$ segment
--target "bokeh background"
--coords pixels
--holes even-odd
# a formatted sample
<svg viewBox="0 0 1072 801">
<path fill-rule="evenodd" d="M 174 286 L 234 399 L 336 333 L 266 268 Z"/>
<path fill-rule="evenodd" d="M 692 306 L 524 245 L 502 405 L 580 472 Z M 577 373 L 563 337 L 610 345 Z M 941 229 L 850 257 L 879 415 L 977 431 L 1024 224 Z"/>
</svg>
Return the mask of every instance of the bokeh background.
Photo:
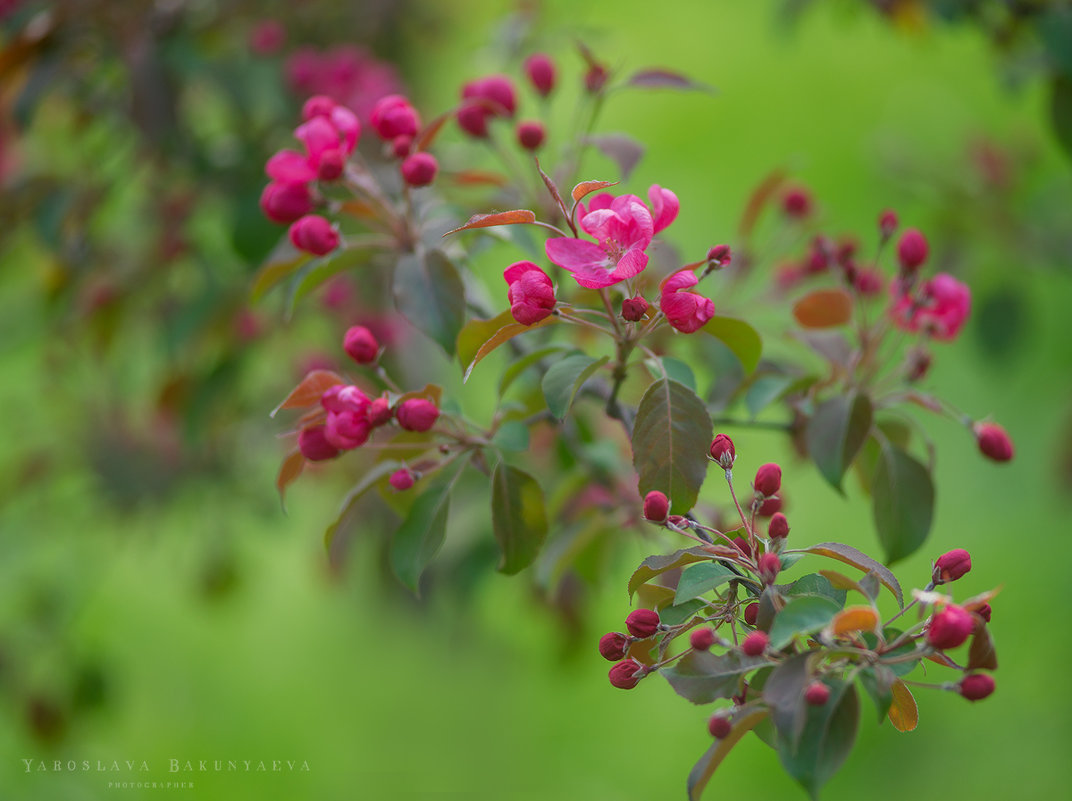
<svg viewBox="0 0 1072 801">
<path fill-rule="evenodd" d="M 679 194 L 682 211 L 669 237 L 685 251 L 732 239 L 743 204 L 764 175 L 780 167 L 811 188 L 830 227 L 869 236 L 882 207 L 929 233 L 937 260 L 973 285 L 976 306 L 965 337 L 941 349 L 929 381 L 938 395 L 1007 426 L 1018 450 L 1010 466 L 986 464 L 963 428 L 937 421 L 929 427 L 939 449 L 937 522 L 927 547 L 897 570 L 923 584 L 931 557 L 953 547 L 969 547 L 975 562 L 964 591 L 1002 587 L 991 622 L 1001 661 L 996 695 L 974 706 L 951 694 L 920 692 L 921 727 L 911 735 L 875 725 L 866 702 L 858 746 L 824 796 L 933 799 L 1040 798 L 1064 791 L 1072 777 L 1072 689 L 1064 678 L 1072 653 L 1063 622 L 1072 445 L 1072 164 L 1054 132 L 1048 62 L 1027 34 L 1010 43 L 970 19 L 944 23 L 913 2 L 882 15 L 868 3 L 694 2 L 391 3 L 124 3 L 4 3 L 0 137 L 0 652 L 0 797 L 18 799 L 148 797 L 148 791 L 108 789 L 108 781 L 193 781 L 195 799 L 309 798 L 624 799 L 683 798 L 686 772 L 707 746 L 706 717 L 655 679 L 626 694 L 609 686 L 594 642 L 618 626 L 628 607 L 624 581 L 651 545 L 625 530 L 605 583 L 589 591 L 583 616 L 568 621 L 523 579 L 479 572 L 413 600 L 386 578 L 374 539 L 357 538 L 343 565 L 328 566 L 321 535 L 347 485 L 342 471 L 320 470 L 292 486 L 284 515 L 273 485 L 283 446 L 267 413 L 351 321 L 314 303 L 288 319 L 276 299 L 249 304 L 249 284 L 280 233 L 258 219 L 264 157 L 286 143 L 302 98 L 285 66 L 298 49 L 358 46 L 390 65 L 422 109 L 447 109 L 464 79 L 519 66 L 516 35 L 576 71 L 578 37 L 618 69 L 666 66 L 718 87 L 718 94 L 635 93 L 611 98 L 601 129 L 627 132 L 647 146 L 630 191 L 658 182 Z M 876 551 L 866 498 L 854 487 L 841 499 L 774 434 L 740 431 L 734 439 L 748 464 L 780 459 L 792 492 L 794 537 L 843 540 Z M 708 794 L 802 798 L 769 749 L 749 737 L 721 768 Z M 169 773 L 170 760 L 307 760 L 309 772 Z M 150 774 L 82 771 L 82 760 L 149 762 Z M 77 770 L 37 771 L 54 760 L 77 760 Z M 274 42 L 261 23 L 279 19 L 284 41 Z M 611 165 L 592 158 L 592 179 Z"/>
</svg>

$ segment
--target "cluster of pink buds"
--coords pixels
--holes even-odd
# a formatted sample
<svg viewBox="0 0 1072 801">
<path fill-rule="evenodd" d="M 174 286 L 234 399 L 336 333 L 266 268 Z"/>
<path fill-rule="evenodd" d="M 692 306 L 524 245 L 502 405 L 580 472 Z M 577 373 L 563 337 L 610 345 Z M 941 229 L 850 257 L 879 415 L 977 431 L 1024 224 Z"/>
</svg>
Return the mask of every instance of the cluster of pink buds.
<svg viewBox="0 0 1072 801">
<path fill-rule="evenodd" d="M 317 182 L 333 182 L 343 175 L 347 161 L 356 148 L 361 130 L 360 122 L 354 112 L 323 95 L 311 97 L 304 105 L 302 112 L 303 122 L 293 134 L 304 145 L 304 152 L 287 149 L 281 150 L 268 159 L 265 170 L 271 181 L 265 188 L 260 199 L 261 209 L 268 218 L 277 223 L 292 223 L 289 232 L 290 240 L 296 248 L 320 256 L 332 252 L 339 246 L 340 240 L 337 230 L 326 218 L 312 213 L 316 204 L 316 194 L 313 185 Z"/>
<path fill-rule="evenodd" d="M 371 114 L 371 125 L 381 140 L 385 142 L 387 155 L 401 160 L 399 169 L 404 182 L 411 187 L 422 187 L 430 185 L 438 173 L 438 162 L 432 154 L 421 150 L 413 151 L 414 143 L 421 126 L 419 115 L 408 99 L 401 95 L 395 94 L 382 98 L 374 107 Z"/>
<path fill-rule="evenodd" d="M 498 74 L 483 77 L 467 82 L 461 87 L 460 96 L 461 101 L 454 113 L 458 126 L 467 136 L 477 139 L 488 139 L 491 135 L 491 126 L 498 120 L 509 121 L 515 117 L 518 107 L 518 93 L 513 81 L 507 76 Z M 538 53 L 528 57 L 524 64 L 525 75 L 533 90 L 542 98 L 548 97 L 556 85 L 556 67 L 547 54 Z M 535 120 L 522 120 L 516 124 L 515 135 L 518 144 L 527 151 L 538 151 L 546 140 L 546 130 L 542 122 Z"/>
<path fill-rule="evenodd" d="M 616 662 L 607 675 L 612 685 L 621 689 L 633 689 L 649 671 L 644 664 L 628 656 L 630 647 L 635 643 L 650 639 L 659 631 L 660 621 L 658 614 L 651 609 L 638 609 L 628 615 L 625 622 L 628 635 L 620 632 L 608 632 L 599 640 L 599 652 L 606 660 Z"/>
</svg>

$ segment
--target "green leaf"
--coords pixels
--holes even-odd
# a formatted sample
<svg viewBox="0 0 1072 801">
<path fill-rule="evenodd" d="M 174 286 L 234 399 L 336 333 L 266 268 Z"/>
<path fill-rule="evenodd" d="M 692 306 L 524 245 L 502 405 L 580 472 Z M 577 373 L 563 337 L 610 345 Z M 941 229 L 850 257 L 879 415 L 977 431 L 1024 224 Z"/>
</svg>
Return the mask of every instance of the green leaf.
<svg viewBox="0 0 1072 801">
<path fill-rule="evenodd" d="M 896 659 L 911 653 L 918 653 L 914 640 L 909 640 L 891 651 L 885 651 L 882 655 L 882 659 Z M 896 676 L 903 676 L 912 672 L 918 664 L 918 660 L 895 661 L 885 666 L 889 668 Z M 869 649 L 876 650 L 880 647 L 878 639 L 873 632 L 862 632 L 861 636 Z M 886 643 L 893 643 L 903 632 L 899 628 L 889 627 L 883 630 L 883 637 Z"/>
<path fill-rule="evenodd" d="M 401 465 L 399 461 L 390 460 L 375 464 L 354 486 L 343 500 L 338 514 L 334 522 L 326 529 L 324 537 L 325 548 L 330 551 L 334 539 L 338 530 L 351 516 L 358 501 L 381 479 L 397 470 Z"/>
<path fill-rule="evenodd" d="M 771 709 L 772 715 L 771 719 L 777 731 L 778 740 L 795 741 L 799 736 L 804 724 L 804 689 L 809 680 L 810 674 L 809 666 L 814 657 L 813 651 L 793 655 L 775 667 L 766 680 L 762 689 L 762 697 Z"/>
<path fill-rule="evenodd" d="M 762 351 L 762 341 L 758 334 L 753 327 L 744 321 L 728 317 L 714 316 L 704 325 L 703 330 L 723 342 L 738 358 L 746 373 L 751 373 L 758 365 Z"/>
<path fill-rule="evenodd" d="M 287 237 L 283 237 L 267 258 L 254 277 L 250 293 L 251 301 L 255 302 L 265 295 L 270 289 L 296 271 L 311 259 L 310 254 L 295 249 Z"/>
<path fill-rule="evenodd" d="M 858 675 L 859 682 L 875 704 L 878 715 L 878 721 L 880 725 L 886 717 L 893 701 L 892 687 L 897 677 L 890 668 L 884 665 L 879 664 L 862 668 Z"/>
<path fill-rule="evenodd" d="M 433 250 L 424 253 L 403 255 L 396 265 L 393 276 L 393 292 L 397 310 L 412 324 L 441 346 L 448 355 L 453 355 L 457 338 L 465 319 L 465 289 L 461 278 L 453 264 L 441 251 Z"/>
<path fill-rule="evenodd" d="M 684 385 L 694 392 L 697 391 L 696 379 L 692 369 L 688 364 L 680 360 L 666 356 L 662 356 L 657 359 L 651 358 L 645 360 L 644 364 L 653 378 L 658 379 L 667 377 Z"/>
<path fill-rule="evenodd" d="M 637 589 L 661 573 L 696 562 L 710 559 L 710 554 L 706 553 L 701 546 L 680 550 L 672 554 L 666 555 L 656 555 L 646 558 L 634 572 L 629 581 L 628 588 L 630 599 Z"/>
<path fill-rule="evenodd" d="M 866 440 L 872 424 L 872 405 L 868 396 L 860 393 L 851 393 L 836 396 L 822 403 L 816 410 L 808 424 L 805 435 L 808 451 L 823 476 L 834 488 L 843 493 L 842 484 L 843 476 Z"/>
<path fill-rule="evenodd" d="M 738 693 L 741 675 L 768 663 L 763 656 L 752 657 L 735 650 L 731 650 L 719 656 L 708 651 L 691 651 L 671 666 L 660 671 L 677 693 L 691 702 L 698 705 L 710 703 L 719 698 L 728 698 Z"/>
<path fill-rule="evenodd" d="M 738 576 L 724 565 L 714 561 L 709 561 L 692 565 L 683 570 L 677 586 L 674 604 L 676 605 L 700 596 Z"/>
<path fill-rule="evenodd" d="M 555 362 L 544 375 L 541 384 L 548 408 L 554 416 L 560 420 L 564 418 L 577 393 L 588 378 L 600 367 L 609 362 L 609 357 L 605 356 L 598 360 L 581 353 L 576 353 Z"/>
<path fill-rule="evenodd" d="M 504 372 L 499 385 L 499 396 L 502 397 L 515 380 L 527 369 L 543 359 L 570 349 L 566 344 L 553 344 L 535 350 L 511 362 Z M 459 360 L 464 362 L 460 340 L 459 342 Z M 471 356 L 475 356 L 475 348 Z"/>
<path fill-rule="evenodd" d="M 866 573 L 874 572 L 882 584 L 894 594 L 900 607 L 904 607 L 903 593 L 898 581 L 892 572 L 882 564 L 855 548 L 841 543 L 831 542 L 826 542 L 803 548 L 800 552 L 825 556 L 853 566 Z"/>
<path fill-rule="evenodd" d="M 551 316 L 531 325 L 523 325 L 515 321 L 510 311 L 506 310 L 490 320 L 475 319 L 466 324 L 457 335 L 456 350 L 458 359 L 464 370 L 463 382 L 468 380 L 473 370 L 478 363 L 497 348 L 519 334 L 558 322 L 557 316 Z"/>
<path fill-rule="evenodd" d="M 828 624 L 840 610 L 839 605 L 831 599 L 815 595 L 805 595 L 791 598 L 788 602 L 776 615 L 769 633 L 771 648 L 782 649 L 797 635 L 814 633 Z"/>
<path fill-rule="evenodd" d="M 836 589 L 826 576 L 815 574 L 808 574 L 791 583 L 786 590 L 786 594 L 793 596 L 803 596 L 808 595 L 824 597 L 830 599 L 840 607 L 844 607 L 848 595 L 844 589 Z"/>
<path fill-rule="evenodd" d="M 298 302 L 329 279 L 370 259 L 375 250 L 366 245 L 365 247 L 350 247 L 337 250 L 328 255 L 305 264 L 297 273 L 290 292 L 289 313 L 292 314 Z"/>
<path fill-rule="evenodd" d="M 777 399 L 797 381 L 794 377 L 782 374 L 769 374 L 756 377 L 747 388 L 744 399 L 751 418 L 757 417 L 759 413 Z"/>
<path fill-rule="evenodd" d="M 633 464 L 639 476 L 639 491 L 642 497 L 652 490 L 662 491 L 670 498 L 673 512 L 683 514 L 693 507 L 706 474 L 708 460 L 707 451 L 714 434 L 710 417 L 702 401 L 688 388 L 673 380 L 663 379 L 652 383 L 640 401 L 632 435 Z"/>
<path fill-rule="evenodd" d="M 501 462 L 496 467 L 492 476 L 492 518 L 494 534 L 500 546 L 502 557 L 498 570 L 506 574 L 516 574 L 534 561 L 547 535 L 548 527 L 543 492 L 537 481 L 525 472 Z"/>
<path fill-rule="evenodd" d="M 925 542 L 932 523 L 934 500 L 934 487 L 927 468 L 904 451 L 891 445 L 883 447 L 876 469 L 872 491 L 872 511 L 879 539 L 885 551 L 887 564 L 893 563 L 912 554 Z"/>
<path fill-rule="evenodd" d="M 429 486 L 414 502 L 407 517 L 393 536 L 390 544 L 389 557 L 392 568 L 396 575 L 405 586 L 419 596 L 419 578 L 437 554 L 444 542 L 449 511 L 450 495 L 454 481 L 442 481 Z"/>
<path fill-rule="evenodd" d="M 528 450 L 530 442 L 529 427 L 520 421 L 507 421 L 501 425 L 492 438 L 492 444 L 502 450 L 512 452 L 523 452 Z"/>
<path fill-rule="evenodd" d="M 687 788 L 689 801 L 698 801 L 712 776 L 717 768 L 736 744 L 751 730 L 766 719 L 769 713 L 766 709 L 757 709 L 741 717 L 742 708 L 735 717 L 731 731 L 726 737 L 715 741 L 693 767 L 688 775 Z"/>
<path fill-rule="evenodd" d="M 804 723 L 800 736 L 792 740 L 779 736 L 779 756 L 787 772 L 808 792 L 812 799 L 817 799 L 821 787 L 831 778 L 847 757 L 855 741 L 859 718 L 859 701 L 853 684 L 830 678 L 824 680 L 831 691 L 829 700 L 823 706 L 806 706 Z"/>
<path fill-rule="evenodd" d="M 702 609 L 706 608 L 706 603 L 700 599 L 693 599 L 680 604 L 676 604 L 659 609 L 660 621 L 664 625 L 674 626 L 679 625 L 687 621 Z"/>
<path fill-rule="evenodd" d="M 1072 157 L 1072 78 L 1064 75 L 1058 75 L 1053 78 L 1052 83 L 1050 106 L 1050 111 L 1053 128 L 1058 142 L 1067 156 Z"/>
</svg>

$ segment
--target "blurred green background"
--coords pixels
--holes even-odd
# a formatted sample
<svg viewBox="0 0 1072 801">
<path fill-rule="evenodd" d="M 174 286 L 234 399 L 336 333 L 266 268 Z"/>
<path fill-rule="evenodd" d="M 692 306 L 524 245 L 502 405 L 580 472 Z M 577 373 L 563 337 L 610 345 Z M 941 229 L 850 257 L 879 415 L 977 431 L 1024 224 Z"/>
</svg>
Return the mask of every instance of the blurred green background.
<svg viewBox="0 0 1072 801">
<path fill-rule="evenodd" d="M 258 310 L 266 331 L 228 376 L 226 413 L 183 448 L 191 457 L 181 478 L 151 475 L 165 457 L 130 433 L 152 429 L 146 376 L 154 373 L 153 316 L 122 328 L 126 342 L 102 360 L 79 329 L 58 318 L 46 292 L 52 254 L 31 232 L 4 226 L 0 269 L 0 663 L 0 798 L 26 799 L 149 797 L 150 791 L 108 789 L 108 781 L 191 781 L 196 799 L 310 798 L 623 799 L 683 798 L 686 773 L 708 744 L 705 710 L 692 707 L 657 679 L 626 693 L 610 687 L 594 645 L 601 632 L 618 628 L 628 608 L 624 581 L 652 546 L 623 531 L 616 581 L 600 587 L 580 638 L 569 638 L 520 577 L 481 576 L 463 594 L 436 585 L 417 603 L 385 583 L 374 543 L 358 540 L 343 571 L 329 571 L 321 538 L 346 484 L 329 469 L 305 476 L 289 491 L 287 516 L 280 511 L 273 484 L 281 449 L 266 413 L 296 380 L 303 352 L 334 349 L 341 325 L 307 316 L 285 325 L 270 302 Z M 869 237 L 878 211 L 889 206 L 928 234 L 942 263 L 955 264 L 977 293 L 967 335 L 939 350 L 930 381 L 937 395 L 1005 425 L 1017 444 L 1016 460 L 1006 467 L 983 462 L 965 430 L 937 420 L 928 426 L 939 448 L 937 522 L 927 548 L 897 568 L 904 583 L 925 584 L 930 558 L 955 546 L 971 550 L 974 566 L 959 595 L 1001 586 L 992 623 L 1001 661 L 995 696 L 974 706 L 951 694 L 919 692 L 921 727 L 909 735 L 875 724 L 866 703 L 858 746 L 824 798 L 1038 798 L 1068 790 L 1072 689 L 1062 677 L 1072 655 L 1058 612 L 1065 600 L 1064 543 L 1072 478 L 1072 170 L 1047 124 L 1047 87 L 1029 77 L 1010 87 L 1004 61 L 972 26 L 899 27 L 849 2 L 824 5 L 787 24 L 782 3 L 697 0 L 664 5 L 621 1 L 534 4 L 536 43 L 571 71 L 580 65 L 573 43 L 578 36 L 615 67 L 665 66 L 719 87 L 717 96 L 638 92 L 611 98 L 601 129 L 626 131 L 649 148 L 629 185 L 636 192 L 656 182 L 677 192 L 682 210 L 669 238 L 690 258 L 735 235 L 737 218 L 753 187 L 777 166 L 813 189 L 829 227 Z M 392 53 L 421 108 L 446 108 L 462 80 L 519 63 L 504 35 L 512 4 L 461 0 L 448 6 L 411 4 L 392 30 Z M 791 493 L 793 532 L 803 543 L 836 538 L 875 551 L 867 501 L 853 485 L 842 500 L 773 434 L 741 432 L 734 437 L 744 465 L 781 460 Z M 802 799 L 769 749 L 749 737 L 720 769 L 708 794 Z M 220 265 L 222 285 L 241 288 L 256 266 L 227 244 L 230 222 L 209 207 L 190 239 Z M 309 772 L 169 773 L 171 760 L 306 760 Z M 21 136 L 32 158 L 71 158 L 46 107 Z M 283 95 L 279 129 L 264 127 L 254 167 L 286 138 L 299 102 Z M 348 28 L 307 26 L 287 45 L 345 43 Z M 121 198 L 99 223 L 117 237 L 137 237 Z M 80 762 L 148 761 L 150 773 L 82 771 Z M 79 769 L 38 772 L 41 762 L 77 760 Z M 587 161 L 592 178 L 614 177 L 608 162 Z M 1009 174 L 998 181 L 985 167 L 996 159 Z M 125 499 L 127 485 L 158 489 Z M 79 167 L 123 172 L 121 163 Z"/>
</svg>

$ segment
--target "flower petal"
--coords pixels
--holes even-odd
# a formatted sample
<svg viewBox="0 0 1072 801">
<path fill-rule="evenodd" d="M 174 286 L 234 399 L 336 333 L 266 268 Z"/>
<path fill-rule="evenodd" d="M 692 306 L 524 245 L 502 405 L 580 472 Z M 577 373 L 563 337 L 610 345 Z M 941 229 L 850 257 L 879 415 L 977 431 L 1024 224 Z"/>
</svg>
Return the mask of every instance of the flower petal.
<svg viewBox="0 0 1072 801">
<path fill-rule="evenodd" d="M 278 152 L 269 158 L 265 166 L 266 174 L 273 179 L 286 183 L 305 183 L 316 179 L 316 172 L 303 155 L 293 150 L 286 149 Z"/>
<path fill-rule="evenodd" d="M 648 193 L 651 204 L 654 232 L 657 233 L 669 226 L 677 217 L 680 205 L 678 198 L 673 192 L 656 185 L 651 185 Z"/>
<path fill-rule="evenodd" d="M 548 239 L 545 245 L 545 252 L 550 261 L 570 271 L 583 270 L 589 270 L 594 267 L 609 268 L 610 264 L 606 253 L 596 244 L 585 240 L 563 237 Z"/>
<path fill-rule="evenodd" d="M 613 283 L 630 278 L 638 274 L 646 268 L 649 259 L 648 255 L 638 248 L 634 248 L 626 252 L 618 262 L 614 270 L 610 273 Z"/>
</svg>

